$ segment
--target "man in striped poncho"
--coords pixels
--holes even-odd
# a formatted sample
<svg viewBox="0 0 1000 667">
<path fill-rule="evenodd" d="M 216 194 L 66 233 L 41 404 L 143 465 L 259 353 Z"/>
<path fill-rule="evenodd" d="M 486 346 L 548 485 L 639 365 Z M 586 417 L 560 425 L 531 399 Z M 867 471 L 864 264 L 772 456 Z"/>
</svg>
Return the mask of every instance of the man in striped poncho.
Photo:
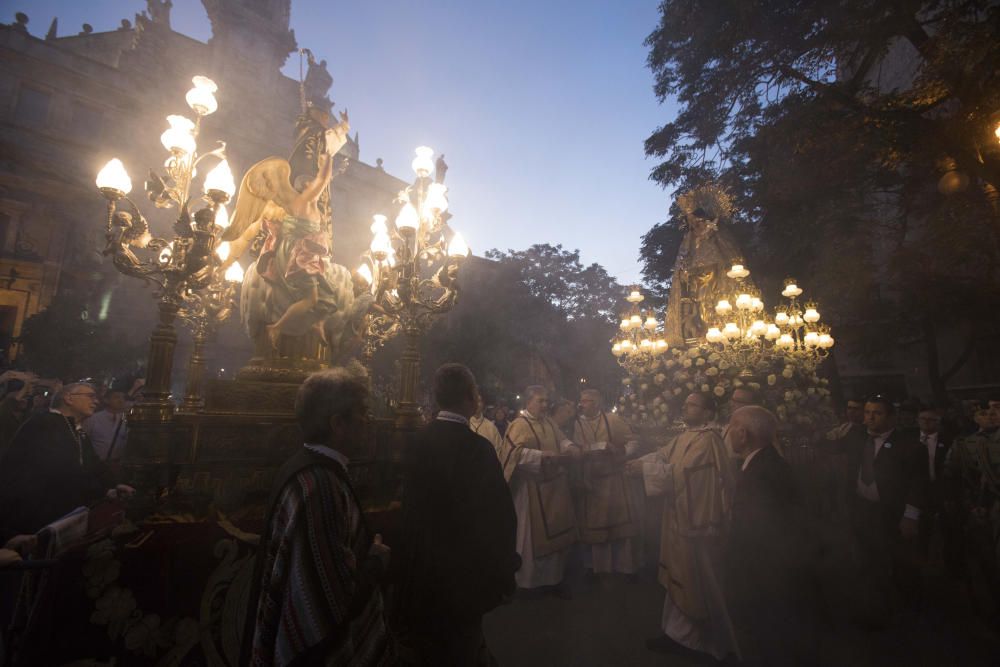
<svg viewBox="0 0 1000 667">
<path fill-rule="evenodd" d="M 395 651 L 384 618 L 383 600 L 377 584 L 388 562 L 389 548 L 381 544 L 381 536 L 370 534 L 347 474 L 348 457 L 362 444 L 368 414 L 366 382 L 341 368 L 312 374 L 300 388 L 295 408 L 307 444 L 280 469 L 272 488 L 267 522 L 258 553 L 242 665 L 383 665 L 395 662 Z"/>
</svg>

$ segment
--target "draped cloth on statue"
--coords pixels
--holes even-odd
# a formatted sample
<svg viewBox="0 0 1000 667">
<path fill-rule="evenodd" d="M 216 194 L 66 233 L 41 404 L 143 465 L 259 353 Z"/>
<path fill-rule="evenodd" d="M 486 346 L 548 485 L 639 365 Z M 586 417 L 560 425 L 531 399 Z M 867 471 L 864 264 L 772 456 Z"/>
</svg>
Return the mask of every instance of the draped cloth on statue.
<svg viewBox="0 0 1000 667">
<path fill-rule="evenodd" d="M 510 485 L 518 520 L 518 552 L 522 559 L 522 567 L 517 576 L 518 585 L 523 588 L 558 584 L 562 578 L 566 550 L 578 540 L 577 524 L 570 491 L 569 476 L 561 466 L 550 473 L 541 466 L 542 452 L 564 453 L 575 446 L 562 433 L 556 424 L 547 418 L 537 419 L 524 410 L 509 426 L 499 453 L 500 462 L 506 479 Z"/>
<path fill-rule="evenodd" d="M 663 619 L 663 631 L 674 640 L 692 649 L 709 653 L 720 659 L 731 651 L 737 653 L 735 636 L 721 587 L 722 557 L 722 539 L 735 472 L 722 439 L 715 430 L 705 427 L 684 431 L 659 450 L 642 458 L 642 471 L 647 495 L 665 495 L 658 577 L 666 592 Z"/>
<path fill-rule="evenodd" d="M 586 456 L 583 465 L 583 480 L 584 490 L 578 519 L 582 541 L 589 544 L 603 543 L 635 536 L 638 532 L 637 511 L 630 501 L 623 459 L 607 456 Z M 593 420 L 581 415 L 574 424 L 574 442 L 586 452 L 598 452 L 607 449 L 610 444 L 627 455 L 637 449 L 637 442 L 631 429 L 618 415 L 601 412 Z"/>
</svg>

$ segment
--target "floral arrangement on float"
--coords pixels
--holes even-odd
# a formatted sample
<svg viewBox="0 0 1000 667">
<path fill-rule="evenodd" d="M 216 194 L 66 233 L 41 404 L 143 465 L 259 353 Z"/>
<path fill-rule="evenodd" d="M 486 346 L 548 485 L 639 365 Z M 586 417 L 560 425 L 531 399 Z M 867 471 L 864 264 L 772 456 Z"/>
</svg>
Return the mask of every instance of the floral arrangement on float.
<svg viewBox="0 0 1000 667">
<path fill-rule="evenodd" d="M 637 427 L 668 427 L 678 423 L 681 415 L 681 406 L 689 393 L 699 391 L 713 394 L 721 407 L 721 416 L 725 416 L 728 402 L 737 387 L 749 387 L 757 392 L 763 405 L 775 413 L 787 435 L 811 435 L 834 421 L 828 380 L 818 375 L 815 368 L 778 353 L 762 357 L 753 369 L 739 369 L 707 345 L 700 345 L 687 348 L 675 348 L 651 362 L 641 373 L 622 379 L 623 393 L 618 402 L 616 411 Z"/>
</svg>

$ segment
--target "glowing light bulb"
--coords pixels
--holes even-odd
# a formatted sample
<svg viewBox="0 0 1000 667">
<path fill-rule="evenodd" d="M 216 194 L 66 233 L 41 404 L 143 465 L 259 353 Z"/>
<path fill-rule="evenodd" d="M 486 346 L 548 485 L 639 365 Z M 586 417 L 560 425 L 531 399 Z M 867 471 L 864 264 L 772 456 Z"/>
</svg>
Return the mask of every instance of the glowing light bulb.
<svg viewBox="0 0 1000 667">
<path fill-rule="evenodd" d="M 620 357 L 623 353 L 622 347 L 621 343 L 615 343 L 612 348 L 612 354 L 617 357 Z"/>
<path fill-rule="evenodd" d="M 359 267 L 357 271 L 358 275 L 360 275 L 367 285 L 371 285 L 374 279 L 372 272 L 370 268 L 367 264 L 363 263 Z"/>
<path fill-rule="evenodd" d="M 426 146 L 422 146 L 415 150 L 416 156 L 412 162 L 411 166 L 418 177 L 423 178 L 428 176 L 434 170 L 434 162 L 433 160 L 434 150 Z"/>
<path fill-rule="evenodd" d="M 444 184 L 435 182 L 429 185 L 424 205 L 428 211 L 440 213 L 446 211 L 448 207 L 448 201 L 446 196 L 447 188 Z"/>
<path fill-rule="evenodd" d="M 238 283 L 242 283 L 244 276 L 244 271 L 239 262 L 235 262 L 229 266 L 225 273 L 225 280 L 231 282 Z"/>
<path fill-rule="evenodd" d="M 735 305 L 738 309 L 742 310 L 746 310 L 751 308 L 752 304 L 752 296 L 746 293 L 742 293 L 737 296 Z"/>
<path fill-rule="evenodd" d="M 448 246 L 448 255 L 454 258 L 460 258 L 468 256 L 470 254 L 470 250 L 466 243 L 460 234 L 456 232 L 452 238 Z"/>
<path fill-rule="evenodd" d="M 706 336 L 706 340 L 711 343 L 719 343 L 723 341 L 725 337 L 718 327 L 712 327 L 707 330 Z"/>
<path fill-rule="evenodd" d="M 215 225 L 223 229 L 230 227 L 230 218 L 225 205 L 220 204 L 216 210 L 215 221 Z"/>
<path fill-rule="evenodd" d="M 767 325 L 765 336 L 766 340 L 777 340 L 781 334 L 780 330 L 776 324 L 771 323 Z"/>
<path fill-rule="evenodd" d="M 788 313 L 781 311 L 776 313 L 775 320 L 775 324 L 779 326 L 786 326 L 789 324 L 790 320 Z"/>
<path fill-rule="evenodd" d="M 235 194 L 236 188 L 233 175 L 227 160 L 223 160 L 207 174 L 204 183 L 204 188 L 206 192 L 218 191 L 224 193 L 229 199 Z"/>
<path fill-rule="evenodd" d="M 419 227 L 419 216 L 415 207 L 410 203 L 406 203 L 402 208 L 395 221 L 396 226 L 399 231 L 405 233 L 412 233 Z"/>
<path fill-rule="evenodd" d="M 161 142 L 166 149 L 172 152 L 187 155 L 193 154 L 196 149 L 196 142 L 193 134 L 195 125 L 190 119 L 179 115 L 168 115 L 167 120 L 170 126 L 161 136 Z"/>
<path fill-rule="evenodd" d="M 113 158 L 100 170 L 95 181 L 98 188 L 104 191 L 109 191 L 116 194 L 121 192 L 121 196 L 128 194 L 132 188 L 132 182 L 121 160 Z"/>
<path fill-rule="evenodd" d="M 375 214 L 373 217 L 373 222 L 369 229 L 374 235 L 381 234 L 385 234 L 389 231 L 386 224 L 387 216 L 380 214 Z"/>
<path fill-rule="evenodd" d="M 216 254 L 220 260 L 220 261 L 225 262 L 229 257 L 231 251 L 231 247 L 229 242 L 224 241 L 216 247 Z"/>
<path fill-rule="evenodd" d="M 734 340 L 739 338 L 741 334 L 739 327 L 734 322 L 730 322 L 725 324 L 723 328 L 722 333 L 726 338 L 730 340 Z"/>
<path fill-rule="evenodd" d="M 818 311 L 815 307 L 808 307 L 802 317 L 805 322 L 810 323 L 814 323 L 820 321 L 820 315 Z"/>
<path fill-rule="evenodd" d="M 217 110 L 218 104 L 214 95 L 218 88 L 217 84 L 207 77 L 199 75 L 192 78 L 192 82 L 195 86 L 187 92 L 185 98 L 188 104 L 198 115 L 203 116 L 209 115 Z"/>
<path fill-rule="evenodd" d="M 727 299 L 723 299 L 718 302 L 715 308 L 716 313 L 721 316 L 723 316 L 731 312 L 733 308 L 729 301 Z"/>
</svg>

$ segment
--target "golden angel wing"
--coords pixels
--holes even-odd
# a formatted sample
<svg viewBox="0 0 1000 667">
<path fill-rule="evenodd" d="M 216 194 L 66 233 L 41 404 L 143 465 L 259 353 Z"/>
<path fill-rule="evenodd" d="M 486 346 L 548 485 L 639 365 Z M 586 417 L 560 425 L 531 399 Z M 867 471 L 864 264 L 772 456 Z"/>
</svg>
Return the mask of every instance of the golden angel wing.
<svg viewBox="0 0 1000 667">
<path fill-rule="evenodd" d="M 269 201 L 288 211 L 297 193 L 290 183 L 291 166 L 285 159 L 278 157 L 269 157 L 253 165 L 245 174 L 240 187 L 230 226 L 224 235 L 224 240 L 232 241 L 240 237 L 260 216 Z"/>
</svg>

